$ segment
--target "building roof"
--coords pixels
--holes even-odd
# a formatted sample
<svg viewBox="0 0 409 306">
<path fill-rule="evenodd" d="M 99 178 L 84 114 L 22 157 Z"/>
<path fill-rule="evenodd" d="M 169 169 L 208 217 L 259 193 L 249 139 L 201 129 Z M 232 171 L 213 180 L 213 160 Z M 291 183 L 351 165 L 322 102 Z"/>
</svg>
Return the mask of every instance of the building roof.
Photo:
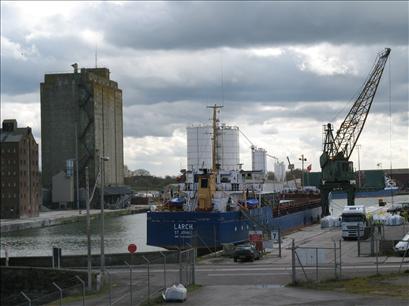
<svg viewBox="0 0 409 306">
<path fill-rule="evenodd" d="M 17 127 L 17 123 L 14 119 L 12 120 L 4 120 L 3 123 L 2 127 L 0 130 L 0 142 L 3 143 L 17 143 L 21 141 L 26 135 L 30 135 L 32 131 L 30 127 L 18 128 Z"/>
</svg>

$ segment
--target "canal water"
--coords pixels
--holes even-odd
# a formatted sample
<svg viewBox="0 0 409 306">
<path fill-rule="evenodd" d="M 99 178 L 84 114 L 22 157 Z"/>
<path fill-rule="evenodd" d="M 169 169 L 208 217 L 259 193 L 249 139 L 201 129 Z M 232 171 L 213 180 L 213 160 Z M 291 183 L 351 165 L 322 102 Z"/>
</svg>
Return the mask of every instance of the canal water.
<svg viewBox="0 0 409 306">
<path fill-rule="evenodd" d="M 1 257 L 5 256 L 5 247 L 7 247 L 9 256 L 41 256 L 52 255 L 52 246 L 62 248 L 63 255 L 86 254 L 87 250 L 86 223 L 85 219 L 80 222 L 34 229 L 30 229 L 2 234 L 1 241 Z M 127 246 L 131 243 L 137 244 L 138 252 L 145 252 L 163 250 L 159 248 L 146 245 L 146 213 L 141 214 L 137 214 L 113 217 L 105 216 L 104 237 L 105 235 L 105 253 L 127 253 Z M 91 222 L 91 236 L 92 254 L 99 254 L 100 250 L 100 225 L 99 218 L 94 218 Z"/>
<path fill-rule="evenodd" d="M 62 248 L 63 254 L 86 254 L 87 247 L 86 232 L 86 225 L 85 220 L 81 222 L 42 228 L 25 230 L 21 231 L 2 234 L 1 241 L 1 257 L 5 256 L 4 250 L 7 246 L 9 256 L 51 256 L 53 246 Z M 146 213 L 113 217 L 105 217 L 105 251 L 107 254 L 112 253 L 123 253 L 127 252 L 127 245 L 134 242 L 138 247 L 138 251 L 145 252 L 162 250 L 159 248 L 146 245 Z M 92 254 L 98 254 L 100 249 L 99 223 L 99 219 L 97 218 L 92 220 L 91 226 L 92 230 Z M 341 214 L 343 208 L 346 204 L 346 200 L 331 200 L 330 211 L 332 215 L 337 216 Z M 356 205 L 374 206 L 378 206 L 378 198 L 356 198 Z M 383 198 L 387 202 L 392 202 L 397 203 L 405 201 L 409 201 L 409 195 L 403 195 L 401 196 L 387 197 Z"/>
</svg>

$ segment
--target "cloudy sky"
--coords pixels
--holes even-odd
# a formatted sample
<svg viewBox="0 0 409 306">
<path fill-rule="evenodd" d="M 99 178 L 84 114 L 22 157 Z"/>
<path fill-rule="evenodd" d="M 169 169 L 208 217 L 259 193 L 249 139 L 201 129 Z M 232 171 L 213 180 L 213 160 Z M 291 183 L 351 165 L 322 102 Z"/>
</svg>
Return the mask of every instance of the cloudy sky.
<svg viewBox="0 0 409 306">
<path fill-rule="evenodd" d="M 303 153 L 315 172 L 319 170 L 319 158 L 322 148 L 322 125 L 330 121 L 338 128 L 372 67 L 377 53 L 390 46 L 392 51 L 360 141 L 361 169 L 375 169 L 380 162 L 383 168 L 408 168 L 408 13 L 408 2 L 220 2 L 58 2 L 30 3 L 1 1 L 1 118 L 17 118 L 19 125 L 32 126 L 37 142 L 41 142 L 39 85 L 45 73 L 72 72 L 71 64 L 77 62 L 82 67 L 95 67 L 95 45 L 98 49 L 98 67 L 107 66 L 123 91 L 125 164 L 131 169 L 144 168 L 157 175 L 176 175 L 181 167 L 186 167 L 186 126 L 198 123 L 209 123 L 210 114 L 205 105 L 224 104 L 221 119 L 228 124 L 237 125 L 252 142 L 282 160 L 288 156 L 300 168 L 299 156 Z M 241 159 L 247 169 L 251 167 L 250 144 L 241 136 Z M 357 167 L 357 151 L 351 156 Z"/>
</svg>

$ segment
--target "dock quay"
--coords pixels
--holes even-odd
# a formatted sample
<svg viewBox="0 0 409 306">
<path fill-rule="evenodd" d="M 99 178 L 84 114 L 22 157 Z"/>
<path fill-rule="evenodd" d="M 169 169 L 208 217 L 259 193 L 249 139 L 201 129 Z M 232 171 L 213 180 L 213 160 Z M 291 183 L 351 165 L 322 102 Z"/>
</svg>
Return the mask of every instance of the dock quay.
<svg viewBox="0 0 409 306">
<path fill-rule="evenodd" d="M 3 233 L 22 230 L 45 227 L 63 224 L 79 222 L 86 219 L 86 210 L 81 210 L 81 214 L 78 210 L 58 210 L 54 211 L 40 212 L 38 217 L 19 219 L 1 219 L 0 224 L 1 228 L 0 232 Z M 112 210 L 110 209 L 104 209 L 104 216 L 118 216 L 142 213 L 149 210 L 149 205 L 133 205 L 129 208 Z M 89 214 L 94 218 L 101 214 L 99 209 L 91 209 Z"/>
<path fill-rule="evenodd" d="M 321 228 L 319 224 L 313 224 L 282 236 L 282 250 L 280 258 L 274 250 L 268 252 L 259 260 L 252 262 L 234 262 L 232 257 L 223 256 L 220 252 L 196 259 L 195 268 L 195 283 L 200 285 L 193 291 L 188 293 L 188 298 L 183 305 L 294 305 L 298 304 L 309 305 L 346 305 L 338 301 L 359 305 L 407 305 L 405 298 L 397 296 L 354 294 L 344 292 L 315 290 L 286 286 L 292 282 L 292 273 L 296 272 L 296 282 L 319 282 L 336 278 L 346 280 L 359 276 L 385 275 L 399 271 L 402 273 L 392 280 L 394 285 L 401 287 L 407 283 L 407 272 L 409 268 L 408 257 L 399 256 L 395 254 L 372 256 L 365 251 L 370 243 L 370 239 L 361 242 L 361 255 L 358 254 L 358 241 L 342 241 L 340 228 Z M 169 285 L 180 281 L 188 285 L 192 280 L 190 276 L 191 270 L 187 269 L 189 257 L 182 257 L 182 265 L 175 256 L 177 252 L 153 252 L 136 254 L 132 269 L 134 285 L 133 294 L 139 303 L 147 299 L 147 272 L 149 275 L 151 292 L 160 292 L 164 287 L 164 282 Z M 86 305 L 106 305 L 109 298 L 116 302 L 115 305 L 129 305 L 129 267 L 122 263 L 129 258 L 130 254 L 107 254 L 107 270 L 112 277 L 112 292 L 110 297 L 104 292 L 88 297 L 86 301 Z M 399 241 L 409 230 L 409 223 L 397 226 L 384 226 L 382 238 L 386 241 Z M 311 262 L 303 262 L 301 251 L 298 255 L 303 267 L 296 258 L 295 266 L 292 270 L 292 252 L 294 244 L 297 250 L 310 248 L 319 254 L 317 267 L 315 259 Z M 63 258 L 63 269 L 54 271 L 65 272 L 67 268 L 85 272 L 85 256 L 69 256 Z M 16 269 L 22 270 L 23 260 L 33 261 L 28 258 L 10 258 L 10 267 L 1 267 L 4 272 L 11 273 Z M 51 260 L 48 256 L 48 268 L 44 265 L 40 268 L 24 267 L 33 273 L 45 269 L 51 269 Z M 93 254 L 93 272 L 98 274 L 100 267 L 97 254 Z M 69 306 L 80 306 L 82 302 L 79 298 L 63 305 Z M 151 267 L 146 266 L 146 260 L 141 259 L 146 255 Z M 334 261 L 334 250 L 338 255 Z M 374 285 L 376 280 L 371 277 L 371 281 Z M 274 304 L 270 301 L 274 295 Z M 76 264 L 72 266 L 69 261 Z"/>
</svg>

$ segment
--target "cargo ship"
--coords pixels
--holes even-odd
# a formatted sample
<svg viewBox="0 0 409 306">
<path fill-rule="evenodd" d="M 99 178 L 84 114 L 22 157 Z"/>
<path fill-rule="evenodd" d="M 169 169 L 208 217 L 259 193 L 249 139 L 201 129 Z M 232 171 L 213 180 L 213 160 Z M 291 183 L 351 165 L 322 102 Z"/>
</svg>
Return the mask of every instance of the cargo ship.
<svg viewBox="0 0 409 306">
<path fill-rule="evenodd" d="M 297 192 L 289 193 L 282 193 L 271 190 L 266 190 L 265 177 L 263 171 L 259 170 L 246 171 L 232 168 L 234 161 L 224 162 L 220 153 L 222 149 L 221 140 L 224 130 L 229 135 L 237 129 L 220 125 L 217 116 L 221 106 L 210 106 L 213 110 L 212 124 L 211 129 L 210 146 L 198 146 L 194 159 L 203 152 L 210 152 L 212 158 L 205 160 L 200 159 L 201 168 L 196 167 L 183 171 L 183 177 L 177 191 L 171 194 L 169 199 L 165 201 L 154 210 L 147 213 L 147 244 L 169 249 L 194 247 L 212 249 L 218 248 L 225 244 L 237 244 L 248 240 L 250 231 L 262 231 L 267 239 L 271 236 L 271 232 L 279 230 L 283 232 L 317 222 L 321 215 L 320 199 L 318 194 Z M 226 152 L 234 159 L 238 155 L 233 152 Z M 238 141 L 228 139 L 233 145 L 238 147 Z"/>
</svg>

